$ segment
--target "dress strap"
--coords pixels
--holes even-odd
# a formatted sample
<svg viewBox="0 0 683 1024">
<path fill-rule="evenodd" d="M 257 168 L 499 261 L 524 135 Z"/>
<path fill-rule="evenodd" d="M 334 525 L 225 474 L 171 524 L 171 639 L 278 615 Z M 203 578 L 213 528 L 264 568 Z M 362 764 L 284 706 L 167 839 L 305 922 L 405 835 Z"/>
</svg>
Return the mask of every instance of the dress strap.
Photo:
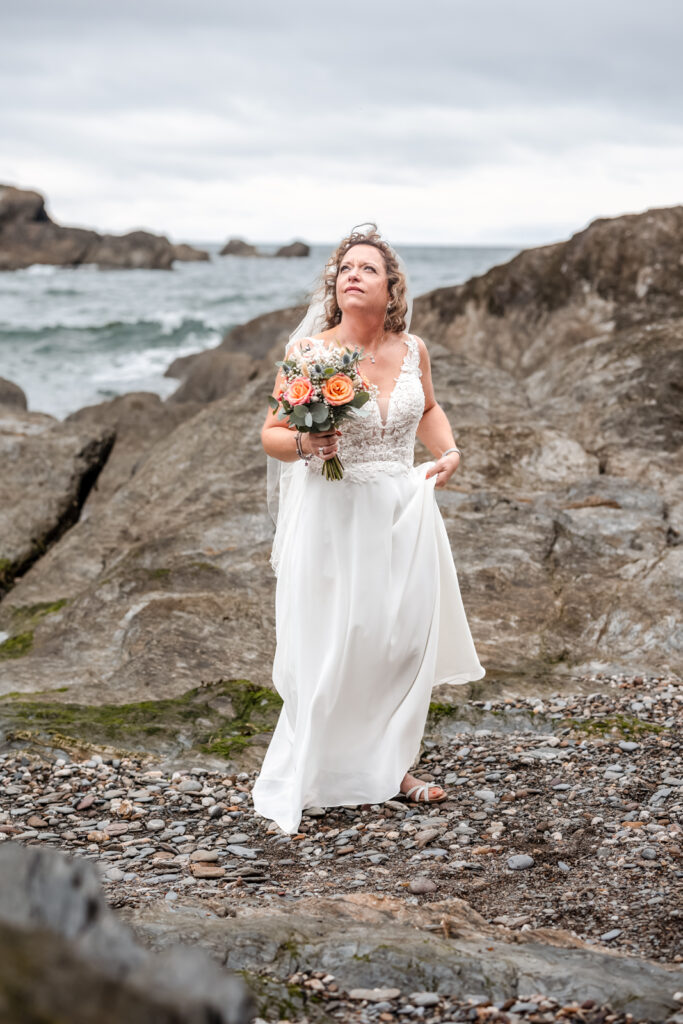
<svg viewBox="0 0 683 1024">
<path fill-rule="evenodd" d="M 408 352 L 406 356 L 406 365 L 420 376 L 423 375 L 419 365 L 420 361 L 419 345 L 415 336 L 411 334 L 407 334 L 407 340 L 405 343 L 408 347 Z"/>
</svg>

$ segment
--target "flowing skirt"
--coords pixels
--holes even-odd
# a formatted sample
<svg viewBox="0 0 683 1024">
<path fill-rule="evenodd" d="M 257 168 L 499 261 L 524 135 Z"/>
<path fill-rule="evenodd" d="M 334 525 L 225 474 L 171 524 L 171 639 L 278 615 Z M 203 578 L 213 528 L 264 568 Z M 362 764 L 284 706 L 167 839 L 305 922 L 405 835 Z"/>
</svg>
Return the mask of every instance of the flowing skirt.
<svg viewBox="0 0 683 1024">
<path fill-rule="evenodd" d="M 460 684 L 484 677 L 464 611 L 449 541 L 434 493 L 435 477 L 424 479 L 431 462 L 413 468 L 407 475 L 378 474 L 368 482 L 328 481 L 301 465 L 293 489 L 285 533 L 280 539 L 276 596 L 276 647 L 272 681 L 284 704 L 252 794 L 255 810 L 289 833 L 296 833 L 304 807 L 381 803 L 398 794 L 401 781 L 419 753 L 433 685 L 445 683 Z"/>
</svg>

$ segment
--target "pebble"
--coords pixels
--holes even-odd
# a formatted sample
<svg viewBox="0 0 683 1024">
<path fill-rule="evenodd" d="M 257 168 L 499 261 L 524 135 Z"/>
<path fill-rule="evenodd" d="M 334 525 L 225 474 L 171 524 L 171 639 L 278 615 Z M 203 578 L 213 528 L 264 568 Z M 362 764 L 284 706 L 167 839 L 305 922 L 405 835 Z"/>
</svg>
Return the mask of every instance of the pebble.
<svg viewBox="0 0 683 1024">
<path fill-rule="evenodd" d="M 421 1007 L 432 1006 L 438 1004 L 441 998 L 438 993 L 425 991 L 412 993 L 409 997 L 412 1004 L 416 1006 L 423 1006 Z"/>
<path fill-rule="evenodd" d="M 401 990 L 396 988 L 377 988 L 373 989 L 357 988 L 351 990 L 348 994 L 349 998 L 353 1000 L 366 1000 L 372 1002 L 382 1002 L 398 998 L 401 994 Z"/>
<path fill-rule="evenodd" d="M 518 855 L 514 855 L 508 858 L 507 865 L 511 870 L 517 870 L 529 868 L 534 865 L 534 859 L 529 855 L 522 854 Z"/>
<path fill-rule="evenodd" d="M 411 893 L 419 895 L 428 894 L 436 891 L 437 887 L 436 883 L 428 877 L 419 876 L 410 880 L 408 888 Z"/>
</svg>

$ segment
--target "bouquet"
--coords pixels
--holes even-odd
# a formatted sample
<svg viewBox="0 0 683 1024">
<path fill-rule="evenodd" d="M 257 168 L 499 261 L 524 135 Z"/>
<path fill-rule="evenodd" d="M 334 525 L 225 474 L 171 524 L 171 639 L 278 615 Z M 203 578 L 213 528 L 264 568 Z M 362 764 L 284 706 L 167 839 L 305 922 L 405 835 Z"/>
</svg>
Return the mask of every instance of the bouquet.
<svg viewBox="0 0 683 1024">
<path fill-rule="evenodd" d="M 301 432 L 321 432 L 336 428 L 339 423 L 348 416 L 366 416 L 370 410 L 365 405 L 378 389 L 366 380 L 357 365 L 363 354 L 361 349 L 330 348 L 322 358 L 318 355 L 308 363 L 300 353 L 277 363 L 285 378 L 285 384 L 277 397 L 270 395 L 267 400 L 274 413 L 279 410 L 278 419 L 284 420 Z M 332 459 L 324 461 L 322 473 L 329 480 L 343 478 L 343 465 L 336 454 Z"/>
</svg>

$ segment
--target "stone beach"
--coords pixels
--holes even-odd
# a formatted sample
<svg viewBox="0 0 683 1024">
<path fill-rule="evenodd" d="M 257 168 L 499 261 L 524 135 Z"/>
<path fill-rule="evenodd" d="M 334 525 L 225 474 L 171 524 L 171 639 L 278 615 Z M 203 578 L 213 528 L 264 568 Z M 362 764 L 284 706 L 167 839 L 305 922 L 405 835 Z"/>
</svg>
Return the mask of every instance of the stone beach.
<svg viewBox="0 0 683 1024">
<path fill-rule="evenodd" d="M 382 805 L 306 810 L 299 833 L 291 837 L 253 812 L 249 795 L 255 772 L 176 766 L 158 755 L 51 759 L 13 749 L 0 756 L 0 834 L 1 840 L 57 849 L 94 861 L 108 901 L 147 945 L 164 944 L 190 926 L 197 942 L 215 950 L 208 926 L 219 926 L 230 965 L 268 982 L 259 995 L 266 1013 L 293 988 L 299 1012 L 345 1020 L 558 1020 L 613 1021 L 667 1018 L 638 1016 L 614 979 L 604 978 L 604 999 L 583 997 L 583 1008 L 565 997 L 566 979 L 550 976 L 546 988 L 515 986 L 515 997 L 497 998 L 495 971 L 487 989 L 446 997 L 442 980 L 435 995 L 421 987 L 433 950 L 397 970 L 398 958 L 345 950 L 355 969 L 352 988 L 342 983 L 344 971 L 325 969 L 339 940 L 334 903 L 385 907 L 396 928 L 449 940 L 469 914 L 477 935 L 503 943 L 557 944 L 567 954 L 588 950 L 619 956 L 611 972 L 637 961 L 648 970 L 671 972 L 670 998 L 683 984 L 683 910 L 683 687 L 669 677 L 613 677 L 587 679 L 588 692 L 433 704 L 417 775 L 443 784 L 450 799 L 424 808 L 394 798 Z M 316 920 L 328 937 L 308 949 L 290 915 Z M 251 927 L 248 945 L 241 946 L 239 926 Z M 440 949 L 436 963 L 449 959 Z M 582 988 L 580 972 L 571 983 Z"/>
</svg>

